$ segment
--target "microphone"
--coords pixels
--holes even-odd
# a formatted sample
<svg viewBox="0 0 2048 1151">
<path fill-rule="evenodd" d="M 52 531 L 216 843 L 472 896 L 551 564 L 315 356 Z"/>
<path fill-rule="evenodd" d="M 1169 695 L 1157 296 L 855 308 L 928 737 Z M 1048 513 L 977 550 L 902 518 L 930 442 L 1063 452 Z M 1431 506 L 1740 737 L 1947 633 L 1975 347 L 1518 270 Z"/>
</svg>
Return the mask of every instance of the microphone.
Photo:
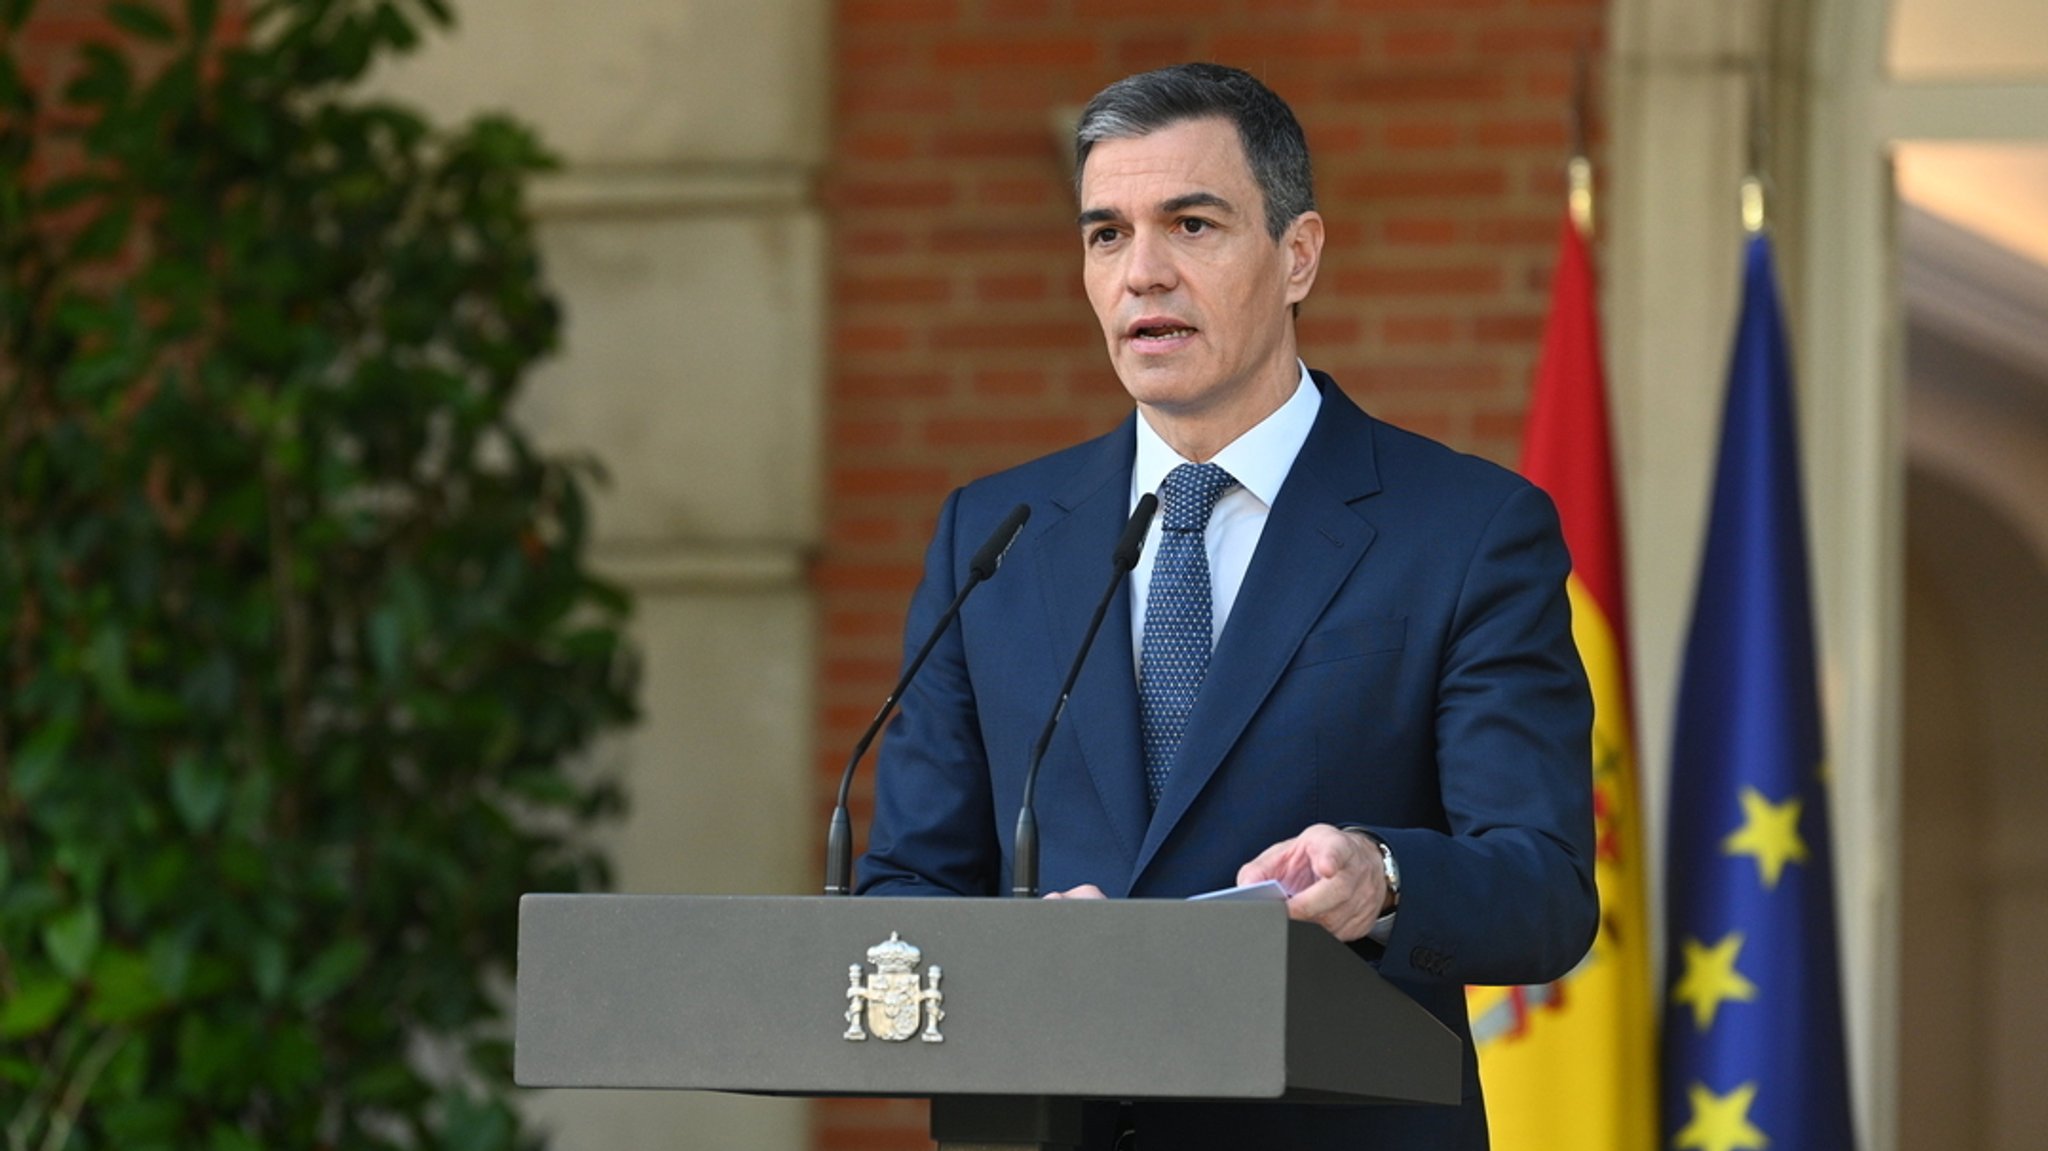
<svg viewBox="0 0 2048 1151">
<path fill-rule="evenodd" d="M 1012 508 L 969 561 L 968 578 L 902 674 L 897 683 L 857 743 L 842 774 L 828 833 L 824 894 L 829 895 L 850 895 L 852 839 L 848 811 L 850 789 L 857 765 L 896 706 L 910 682 L 961 609 L 968 595 L 982 582 L 993 576 L 1032 512 L 1029 506 L 1021 503 Z"/>
<path fill-rule="evenodd" d="M 1141 496 L 1112 555 L 1113 574 L 1098 603 L 1054 707 L 1032 751 L 1023 790 L 1022 801 L 1014 837 L 1012 898 L 1037 898 L 1039 838 L 1034 806 L 1036 781 L 1043 756 L 1102 623 L 1113 596 L 1122 580 L 1137 564 L 1150 525 L 1160 504 L 1156 495 L 1147 492 Z"/>
</svg>

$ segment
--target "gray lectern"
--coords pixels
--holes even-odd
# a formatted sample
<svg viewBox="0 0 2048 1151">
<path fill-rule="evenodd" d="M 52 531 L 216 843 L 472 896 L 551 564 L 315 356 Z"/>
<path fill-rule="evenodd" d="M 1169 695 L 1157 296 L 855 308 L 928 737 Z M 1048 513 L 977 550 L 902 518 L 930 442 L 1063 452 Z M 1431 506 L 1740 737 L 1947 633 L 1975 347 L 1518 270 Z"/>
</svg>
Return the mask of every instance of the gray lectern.
<svg viewBox="0 0 2048 1151">
<path fill-rule="evenodd" d="M 1085 901 L 584 895 L 526 895 L 520 904 L 515 1081 L 529 1087 L 697 1089 L 783 1095 L 932 1097 L 934 1138 L 945 1147 L 1091 1148 L 1090 1126 L 1103 1112 L 1087 1101 L 1190 1099 L 1457 1103 L 1461 1083 L 1457 1037 L 1319 928 L 1289 921 L 1280 902 Z"/>
</svg>

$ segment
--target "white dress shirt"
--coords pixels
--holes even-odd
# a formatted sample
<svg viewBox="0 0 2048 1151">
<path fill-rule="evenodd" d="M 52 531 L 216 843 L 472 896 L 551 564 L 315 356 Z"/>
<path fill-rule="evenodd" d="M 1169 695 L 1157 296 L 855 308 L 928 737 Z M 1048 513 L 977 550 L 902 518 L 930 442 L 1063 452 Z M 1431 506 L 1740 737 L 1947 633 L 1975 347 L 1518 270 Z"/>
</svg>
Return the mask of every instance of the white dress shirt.
<svg viewBox="0 0 2048 1151">
<path fill-rule="evenodd" d="M 1243 582 L 1274 501 L 1310 431 L 1322 400 L 1304 365 L 1299 365 L 1299 380 L 1293 396 L 1276 411 L 1223 448 L 1211 460 L 1239 482 L 1216 503 L 1206 528 L 1205 543 L 1212 589 L 1212 643 L 1220 636 Z M 1136 450 L 1129 501 L 1133 510 L 1142 494 L 1156 491 L 1172 468 L 1189 462 L 1172 449 L 1141 415 L 1136 422 Z M 1141 652 L 1145 611 L 1164 518 L 1155 518 L 1136 568 L 1132 571 L 1132 652 Z"/>
</svg>

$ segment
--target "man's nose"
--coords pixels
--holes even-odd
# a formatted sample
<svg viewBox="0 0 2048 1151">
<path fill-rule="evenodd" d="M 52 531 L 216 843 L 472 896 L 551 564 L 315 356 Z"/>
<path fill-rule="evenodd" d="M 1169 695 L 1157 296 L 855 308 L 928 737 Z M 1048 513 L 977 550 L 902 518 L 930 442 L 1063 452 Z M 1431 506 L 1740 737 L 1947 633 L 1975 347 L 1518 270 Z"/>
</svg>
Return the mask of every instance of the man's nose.
<svg viewBox="0 0 2048 1151">
<path fill-rule="evenodd" d="M 1148 294 L 1159 291 L 1169 290 L 1177 285 L 1177 269 L 1167 235 L 1151 231 L 1140 231 L 1132 236 L 1126 270 L 1127 289 L 1134 294 Z"/>
</svg>

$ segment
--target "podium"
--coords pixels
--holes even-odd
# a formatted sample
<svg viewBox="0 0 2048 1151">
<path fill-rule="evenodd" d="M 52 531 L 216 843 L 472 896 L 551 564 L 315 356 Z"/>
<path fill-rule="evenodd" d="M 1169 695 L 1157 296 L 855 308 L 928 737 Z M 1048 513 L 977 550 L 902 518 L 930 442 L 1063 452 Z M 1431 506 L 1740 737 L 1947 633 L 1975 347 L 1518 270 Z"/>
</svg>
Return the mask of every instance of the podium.
<svg viewBox="0 0 2048 1151">
<path fill-rule="evenodd" d="M 1456 1036 L 1318 926 L 1290 921 L 1279 901 L 1048 901 L 981 899 L 527 894 L 520 902 L 514 1080 L 526 1087 L 680 1089 L 805 1096 L 931 1097 L 933 1137 L 944 1148 L 1093 1149 L 1096 1127 L 1119 1101 L 1188 1099 L 1311 1102 L 1459 1102 L 1462 1054 Z"/>
</svg>

